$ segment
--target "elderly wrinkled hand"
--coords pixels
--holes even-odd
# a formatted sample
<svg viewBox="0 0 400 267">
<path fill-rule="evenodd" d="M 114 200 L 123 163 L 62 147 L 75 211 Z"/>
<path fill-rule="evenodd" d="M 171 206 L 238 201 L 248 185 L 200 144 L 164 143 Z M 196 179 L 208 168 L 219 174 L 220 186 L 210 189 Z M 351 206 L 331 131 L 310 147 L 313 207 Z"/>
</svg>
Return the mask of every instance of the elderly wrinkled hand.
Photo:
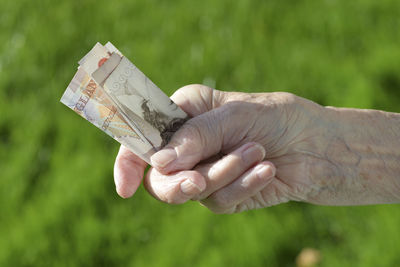
<svg viewBox="0 0 400 267">
<path fill-rule="evenodd" d="M 170 98 L 193 118 L 175 133 L 168 145 L 151 157 L 152 168 L 148 171 L 144 181 L 145 188 L 156 198 L 167 203 L 183 203 L 189 200 L 197 200 L 216 213 L 229 213 L 270 206 L 292 200 L 331 205 L 345 205 L 394 202 L 385 192 L 388 181 L 376 184 L 362 178 L 356 171 L 362 161 L 363 153 L 350 145 L 352 138 L 352 127 L 358 123 L 364 125 L 362 120 L 340 119 L 344 116 L 351 118 L 358 110 L 347 110 L 339 111 L 333 108 L 323 107 L 311 101 L 286 93 L 260 93 L 254 94 L 218 91 L 202 85 L 190 85 L 180 89 Z M 115 165 L 115 180 L 117 191 L 122 197 L 129 197 L 137 190 L 147 164 L 122 146 Z M 361 196 L 360 189 L 364 190 Z M 369 170 L 367 165 L 365 171 Z"/>
</svg>

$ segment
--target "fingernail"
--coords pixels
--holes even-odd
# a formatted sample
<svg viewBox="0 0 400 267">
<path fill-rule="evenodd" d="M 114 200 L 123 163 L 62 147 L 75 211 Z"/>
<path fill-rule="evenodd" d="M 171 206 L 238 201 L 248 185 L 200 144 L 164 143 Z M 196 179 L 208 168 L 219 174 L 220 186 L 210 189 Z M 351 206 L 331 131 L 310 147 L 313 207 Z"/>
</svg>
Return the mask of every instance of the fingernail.
<svg viewBox="0 0 400 267">
<path fill-rule="evenodd" d="M 269 165 L 259 165 L 255 167 L 255 171 L 258 178 L 263 179 L 267 179 L 273 176 L 274 176 L 274 172 L 272 167 Z"/>
<path fill-rule="evenodd" d="M 194 195 L 199 193 L 203 191 L 202 190 L 197 184 L 193 183 L 190 179 L 186 179 L 185 181 L 181 183 L 180 187 L 182 192 L 187 195 Z"/>
<path fill-rule="evenodd" d="M 153 155 L 152 156 L 150 160 L 153 167 L 165 168 L 165 167 L 177 158 L 177 155 L 174 149 L 172 148 L 166 148 L 168 149 L 164 149 L 158 152 Z"/>
<path fill-rule="evenodd" d="M 258 162 L 262 160 L 265 156 L 265 150 L 261 145 L 257 143 L 253 143 L 250 147 L 246 148 L 242 153 L 242 160 L 248 164 L 253 164 L 254 162 Z"/>
</svg>

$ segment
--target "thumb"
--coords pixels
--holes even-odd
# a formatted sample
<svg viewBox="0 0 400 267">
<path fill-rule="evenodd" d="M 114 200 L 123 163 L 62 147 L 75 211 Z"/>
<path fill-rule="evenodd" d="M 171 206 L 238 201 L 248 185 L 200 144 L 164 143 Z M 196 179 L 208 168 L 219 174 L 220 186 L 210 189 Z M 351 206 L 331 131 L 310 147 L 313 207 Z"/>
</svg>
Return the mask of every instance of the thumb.
<svg viewBox="0 0 400 267">
<path fill-rule="evenodd" d="M 177 171 L 191 169 L 201 161 L 229 148 L 233 149 L 241 144 L 244 140 L 250 128 L 247 126 L 254 124 L 253 120 L 255 119 L 246 103 L 231 102 L 201 114 L 191 119 L 182 126 L 173 136 L 170 143 L 151 157 L 151 164 L 161 173 L 166 174 Z"/>
<path fill-rule="evenodd" d="M 180 88 L 171 96 L 171 100 L 187 113 L 190 117 L 194 117 L 213 109 L 219 106 L 226 101 L 226 95 L 224 92 L 216 90 L 204 85 L 198 84 L 192 84 Z"/>
</svg>

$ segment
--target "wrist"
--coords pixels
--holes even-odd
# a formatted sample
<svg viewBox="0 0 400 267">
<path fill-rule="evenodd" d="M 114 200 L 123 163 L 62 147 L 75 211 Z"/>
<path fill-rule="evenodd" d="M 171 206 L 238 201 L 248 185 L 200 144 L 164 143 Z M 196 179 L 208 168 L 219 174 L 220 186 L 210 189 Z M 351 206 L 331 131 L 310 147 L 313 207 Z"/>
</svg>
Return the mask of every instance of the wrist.
<svg viewBox="0 0 400 267">
<path fill-rule="evenodd" d="M 391 113 L 373 110 L 365 110 L 341 108 L 325 107 L 331 123 L 330 132 L 328 136 L 332 137 L 326 150 L 326 154 L 329 160 L 338 166 L 343 176 L 343 183 L 348 191 L 354 194 L 354 201 L 358 204 L 400 203 L 400 114 Z"/>
</svg>

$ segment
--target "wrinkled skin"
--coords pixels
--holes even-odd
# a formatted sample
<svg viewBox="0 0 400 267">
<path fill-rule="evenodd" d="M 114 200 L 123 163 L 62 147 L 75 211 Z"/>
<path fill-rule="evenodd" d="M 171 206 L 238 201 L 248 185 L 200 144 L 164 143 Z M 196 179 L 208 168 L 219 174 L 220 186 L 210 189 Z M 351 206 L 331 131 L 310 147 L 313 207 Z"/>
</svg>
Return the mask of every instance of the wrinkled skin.
<svg viewBox="0 0 400 267">
<path fill-rule="evenodd" d="M 360 176 L 358 168 L 364 164 L 362 151 L 352 148 L 346 135 L 353 125 L 351 121 L 341 122 L 337 111 L 287 93 L 268 93 L 252 94 L 217 91 L 203 85 L 190 85 L 180 89 L 170 98 L 192 117 L 173 137 L 170 143 L 151 158 L 153 168 L 148 171 L 144 183 L 147 190 L 156 198 L 167 203 L 183 203 L 189 200 L 197 200 L 214 212 L 219 213 L 229 213 L 271 206 L 291 200 L 330 205 L 346 205 L 396 202 L 393 198 L 388 197 L 386 186 L 393 181 L 385 181 L 375 187 L 368 177 Z M 115 164 L 115 179 L 117 191 L 122 197 L 129 197 L 135 192 L 141 181 L 146 163 L 122 146 Z"/>
</svg>

